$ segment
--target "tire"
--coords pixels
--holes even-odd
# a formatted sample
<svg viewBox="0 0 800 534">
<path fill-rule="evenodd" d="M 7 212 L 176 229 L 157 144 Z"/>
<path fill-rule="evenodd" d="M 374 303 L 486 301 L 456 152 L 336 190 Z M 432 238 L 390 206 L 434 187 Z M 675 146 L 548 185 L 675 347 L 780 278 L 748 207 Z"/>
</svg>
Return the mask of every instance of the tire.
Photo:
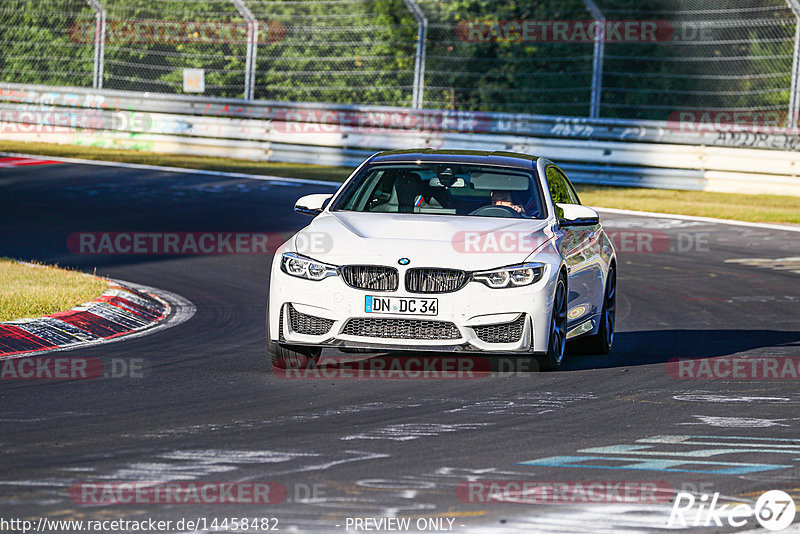
<svg viewBox="0 0 800 534">
<path fill-rule="evenodd" d="M 269 308 L 267 305 L 266 324 L 266 332 L 267 350 L 273 367 L 281 369 L 293 369 L 315 367 L 318 360 L 321 354 L 321 348 L 317 347 L 309 347 L 281 344 L 272 340 L 270 336 L 269 317 Z"/>
<path fill-rule="evenodd" d="M 563 272 L 559 275 L 554 293 L 553 306 L 550 322 L 550 329 L 547 352 L 538 356 L 539 368 L 544 371 L 553 371 L 561 368 L 564 362 L 566 351 L 567 306 L 568 291 L 567 290 L 567 279 Z"/>
<path fill-rule="evenodd" d="M 605 355 L 610 352 L 613 344 L 615 328 L 616 292 L 616 271 L 615 266 L 613 263 L 609 269 L 604 295 L 603 305 L 598 333 L 581 340 L 581 349 L 584 353 Z"/>
</svg>

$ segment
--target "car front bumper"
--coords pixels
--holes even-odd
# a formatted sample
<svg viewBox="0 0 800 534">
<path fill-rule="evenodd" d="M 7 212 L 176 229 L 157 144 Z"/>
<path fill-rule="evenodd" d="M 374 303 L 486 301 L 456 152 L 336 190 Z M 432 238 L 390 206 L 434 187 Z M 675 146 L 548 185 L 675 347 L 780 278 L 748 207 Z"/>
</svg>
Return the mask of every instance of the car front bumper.
<svg viewBox="0 0 800 534">
<path fill-rule="evenodd" d="M 378 292 L 350 287 L 337 275 L 318 281 L 307 280 L 291 276 L 280 270 L 276 261 L 272 270 L 269 306 L 270 333 L 276 342 L 294 345 L 365 349 L 497 353 L 519 353 L 546 352 L 553 292 L 557 271 L 552 265 L 547 265 L 542 279 L 528 286 L 498 289 L 492 289 L 478 282 L 469 282 L 459 290 L 448 293 L 408 293 L 401 288 L 392 292 Z M 437 298 L 439 311 L 436 316 L 365 312 L 365 299 L 367 295 L 412 298 Z"/>
</svg>

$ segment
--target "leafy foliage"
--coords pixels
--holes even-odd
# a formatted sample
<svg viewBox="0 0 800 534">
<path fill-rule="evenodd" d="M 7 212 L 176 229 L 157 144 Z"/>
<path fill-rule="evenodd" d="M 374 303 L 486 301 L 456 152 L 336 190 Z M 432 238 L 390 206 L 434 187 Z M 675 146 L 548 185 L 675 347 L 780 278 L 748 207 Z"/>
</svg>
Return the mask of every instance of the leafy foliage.
<svg viewBox="0 0 800 534">
<path fill-rule="evenodd" d="M 601 116 L 664 119 L 674 110 L 784 109 L 788 106 L 795 19 L 782 0 L 597 0 L 608 20 L 656 21 L 674 32 L 658 42 L 606 42 L 602 84 Z M 442 109 L 518 112 L 570 116 L 588 116 L 592 82 L 594 43 L 589 40 L 520 39 L 498 30 L 507 21 L 592 21 L 582 0 L 417 0 L 429 22 L 426 44 L 424 106 Z M 244 0 L 259 22 L 255 98 L 272 100 L 410 106 L 413 86 L 418 24 L 403 0 Z M 101 0 L 108 13 L 103 84 L 104 88 L 167 93 L 182 93 L 183 68 L 204 68 L 206 95 L 237 98 L 243 97 L 247 48 L 247 25 L 231 0 Z M 92 84 L 95 14 L 85 0 L 4 0 L 0 4 L 0 81 L 34 84 L 88 87 Z M 471 23 L 487 29 L 486 39 L 476 39 L 468 32 Z"/>
</svg>

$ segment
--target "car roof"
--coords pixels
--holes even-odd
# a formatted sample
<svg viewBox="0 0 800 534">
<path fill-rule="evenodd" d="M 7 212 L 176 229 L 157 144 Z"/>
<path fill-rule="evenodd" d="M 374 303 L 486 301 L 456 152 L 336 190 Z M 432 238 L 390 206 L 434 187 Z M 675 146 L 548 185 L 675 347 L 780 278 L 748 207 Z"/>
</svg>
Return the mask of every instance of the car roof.
<svg viewBox="0 0 800 534">
<path fill-rule="evenodd" d="M 520 153 L 501 151 L 457 150 L 417 149 L 397 150 L 380 152 L 371 158 L 370 163 L 424 162 L 429 163 L 455 163 L 476 164 L 511 167 L 526 169 L 534 168 L 539 157 Z"/>
</svg>

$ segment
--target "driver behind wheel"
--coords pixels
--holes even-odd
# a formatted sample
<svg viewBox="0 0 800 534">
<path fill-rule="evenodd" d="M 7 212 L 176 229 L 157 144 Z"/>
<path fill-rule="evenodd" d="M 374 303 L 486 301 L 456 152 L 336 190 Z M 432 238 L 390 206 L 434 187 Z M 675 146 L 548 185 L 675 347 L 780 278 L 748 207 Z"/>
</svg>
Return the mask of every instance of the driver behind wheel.
<svg viewBox="0 0 800 534">
<path fill-rule="evenodd" d="M 509 191 L 499 190 L 491 191 L 491 205 L 498 206 L 504 206 L 512 209 L 525 216 L 525 211 L 523 207 L 515 203 L 512 199 L 511 193 Z"/>
</svg>

